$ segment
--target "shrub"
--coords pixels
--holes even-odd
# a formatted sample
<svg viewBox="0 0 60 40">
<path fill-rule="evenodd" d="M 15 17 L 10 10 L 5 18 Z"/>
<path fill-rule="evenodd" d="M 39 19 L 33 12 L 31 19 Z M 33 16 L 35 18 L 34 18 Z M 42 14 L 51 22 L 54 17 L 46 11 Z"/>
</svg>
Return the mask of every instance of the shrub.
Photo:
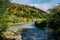
<svg viewBox="0 0 60 40">
<path fill-rule="evenodd" d="M 46 26 L 46 20 L 39 21 L 39 20 L 35 22 L 35 26 L 38 28 L 45 28 Z"/>
</svg>

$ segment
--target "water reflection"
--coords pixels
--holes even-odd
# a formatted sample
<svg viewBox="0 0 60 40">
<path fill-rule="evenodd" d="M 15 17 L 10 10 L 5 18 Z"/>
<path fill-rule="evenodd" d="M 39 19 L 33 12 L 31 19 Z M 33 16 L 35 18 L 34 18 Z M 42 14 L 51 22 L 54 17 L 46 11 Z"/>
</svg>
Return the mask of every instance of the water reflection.
<svg viewBox="0 0 60 40">
<path fill-rule="evenodd" d="M 22 32 L 22 40 L 48 40 L 48 30 L 44 29 L 45 30 L 41 29 L 40 30 L 36 28 L 30 28 L 28 29 L 23 29 Z"/>
<path fill-rule="evenodd" d="M 22 40 L 55 40 L 54 34 L 55 36 L 60 34 L 56 34 L 50 33 L 49 32 L 48 28 L 40 29 L 35 27 L 34 23 L 32 21 L 32 23 L 20 25 L 17 25 L 10 28 L 9 30 L 15 29 L 16 27 L 16 29 L 21 28 L 22 28 L 22 38 L 21 36 Z M 60 36 L 58 37 L 59 39 Z"/>
</svg>

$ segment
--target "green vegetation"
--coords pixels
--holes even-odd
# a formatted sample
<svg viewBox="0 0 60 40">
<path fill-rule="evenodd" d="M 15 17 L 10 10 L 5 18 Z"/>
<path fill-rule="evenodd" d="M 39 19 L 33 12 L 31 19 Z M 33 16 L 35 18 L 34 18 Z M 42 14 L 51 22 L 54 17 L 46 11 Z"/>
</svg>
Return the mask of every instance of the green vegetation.
<svg viewBox="0 0 60 40">
<path fill-rule="evenodd" d="M 7 22 L 8 24 L 8 19 L 6 15 L 7 13 L 7 8 L 6 8 L 9 3 L 9 1 L 7 0 L 0 0 L 0 40 L 4 39 L 2 37 L 4 32 L 7 31 L 8 27 Z"/>
<path fill-rule="evenodd" d="M 9 1 L 6 1 L 6 3 L 2 1 L 0 9 L 1 12 L 0 13 L 1 16 L 0 17 L 2 19 L 4 18 L 4 21 L 6 19 L 9 22 L 7 23 L 8 25 L 23 24 L 24 23 L 32 22 L 33 19 L 37 19 L 37 18 L 46 18 L 47 17 L 46 15 L 48 15 L 48 14 L 46 14 L 46 12 L 43 11 L 34 7 L 31 7 L 26 5 L 20 5 L 15 3 L 10 3 Z M 1 2 L 1 1 L 0 1 Z M 5 3 L 5 4 L 4 3 Z M 3 5 L 4 4 L 4 5 Z M 3 6 L 3 7 L 2 7 Z"/>
<path fill-rule="evenodd" d="M 60 28 L 60 24 L 59 26 L 60 22 L 60 6 L 58 6 L 53 9 L 51 11 L 48 17 L 44 19 L 46 19 L 47 20 L 42 19 L 42 21 L 40 20 L 38 20 L 34 23 L 39 24 L 43 22 L 43 21 L 47 21 L 43 23 L 47 25 L 45 26 L 47 26 L 52 29 L 55 29 Z M 43 24 L 42 23 L 42 25 L 43 25 Z"/>
<path fill-rule="evenodd" d="M 36 26 L 37 24 L 37 28 L 41 28 L 42 26 L 42 28 L 46 27 L 51 29 L 48 31 L 51 31 L 53 39 L 56 40 L 58 40 L 60 37 L 60 5 L 56 7 L 51 10 L 49 15 L 48 18 L 45 18 L 46 20 L 43 19 L 41 22 L 41 20 L 37 20 L 35 23 Z M 51 37 L 50 40 L 52 40 Z M 50 34 L 50 36 L 51 36 L 51 35 Z"/>
<path fill-rule="evenodd" d="M 43 10 L 36 9 L 36 8 L 23 5 L 21 5 L 14 3 L 10 3 L 7 8 L 9 13 L 7 14 L 10 15 L 14 15 L 20 18 L 20 17 L 27 18 L 41 18 L 46 15 L 47 15 L 46 12 L 42 11 Z"/>
<path fill-rule="evenodd" d="M 43 28 L 47 27 L 51 29 L 53 29 L 53 33 L 57 33 L 58 30 L 60 33 L 60 5 L 54 8 L 50 11 L 50 14 L 48 14 L 45 12 L 41 10 L 34 7 L 32 7 L 25 5 L 21 5 L 14 3 L 10 3 L 9 0 L 0 0 L 0 35 L 1 37 L 2 33 L 6 31 L 9 27 L 9 26 L 17 24 L 21 24 L 31 22 L 35 20 L 33 19 L 38 19 L 35 23 L 35 25 L 39 28 Z"/>
<path fill-rule="evenodd" d="M 59 38 L 60 34 L 60 5 L 58 6 L 51 10 L 53 11 L 49 12 L 51 13 L 49 17 L 50 18 L 48 24 L 49 24 L 48 27 L 52 29 L 52 35 L 54 38 L 54 40 L 58 40 L 60 37 Z"/>
<path fill-rule="evenodd" d="M 53 27 L 53 29 L 55 29 L 60 28 L 60 6 L 58 6 L 52 10 L 50 16 L 49 15 L 50 19 L 49 18 L 50 22 L 49 28 L 50 26 L 50 28 Z M 52 23 L 52 26 L 51 25 Z"/>
<path fill-rule="evenodd" d="M 38 28 L 42 29 L 46 27 L 46 21 L 48 20 L 44 19 L 40 19 L 40 20 L 35 21 L 35 26 Z"/>
<path fill-rule="evenodd" d="M 45 14 L 47 13 L 43 11 L 34 7 L 32 7 L 25 5 L 21 5 L 14 3 L 10 3 L 9 0 L 0 0 L 0 27 L 1 31 L 0 29 L 0 35 L 2 35 L 2 33 L 6 31 L 9 27 L 9 26 L 17 24 L 21 24 L 30 22 L 34 21 L 34 19 L 42 18 L 46 18 L 48 14 Z"/>
</svg>

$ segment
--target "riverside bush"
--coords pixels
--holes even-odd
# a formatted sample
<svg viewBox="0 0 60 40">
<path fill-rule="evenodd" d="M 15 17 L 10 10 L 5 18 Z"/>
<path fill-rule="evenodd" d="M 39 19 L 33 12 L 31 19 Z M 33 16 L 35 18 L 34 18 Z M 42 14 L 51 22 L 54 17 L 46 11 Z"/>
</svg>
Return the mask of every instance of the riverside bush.
<svg viewBox="0 0 60 40">
<path fill-rule="evenodd" d="M 46 20 L 38 21 L 40 20 L 36 21 L 35 22 L 35 26 L 38 28 L 45 28 L 46 26 Z"/>
</svg>

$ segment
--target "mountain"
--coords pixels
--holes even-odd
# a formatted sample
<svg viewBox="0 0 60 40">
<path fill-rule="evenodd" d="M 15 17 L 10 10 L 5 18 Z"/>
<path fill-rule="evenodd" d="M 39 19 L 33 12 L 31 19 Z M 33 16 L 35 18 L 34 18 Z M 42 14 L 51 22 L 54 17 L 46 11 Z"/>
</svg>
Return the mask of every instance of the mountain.
<svg viewBox="0 0 60 40">
<path fill-rule="evenodd" d="M 41 18 L 46 15 L 47 15 L 46 12 L 43 11 L 34 7 L 32 7 L 25 5 L 21 5 L 14 3 L 10 3 L 12 4 L 9 4 L 7 8 L 9 13 L 9 15 L 13 15 L 12 14 L 18 17 L 31 18 Z"/>
<path fill-rule="evenodd" d="M 41 10 L 34 7 L 29 6 L 27 5 L 23 5 L 14 3 L 10 3 L 6 6 L 6 10 L 2 13 L 5 15 L 2 19 L 4 20 L 2 21 L 8 21 L 10 23 L 8 24 L 17 23 L 19 22 L 20 24 L 33 21 L 33 19 L 42 18 L 46 18 L 47 15 L 49 15 L 45 12 Z M 4 7 L 3 6 L 3 8 L 4 8 Z M 2 9 L 2 11 L 3 11 L 3 10 Z"/>
</svg>

